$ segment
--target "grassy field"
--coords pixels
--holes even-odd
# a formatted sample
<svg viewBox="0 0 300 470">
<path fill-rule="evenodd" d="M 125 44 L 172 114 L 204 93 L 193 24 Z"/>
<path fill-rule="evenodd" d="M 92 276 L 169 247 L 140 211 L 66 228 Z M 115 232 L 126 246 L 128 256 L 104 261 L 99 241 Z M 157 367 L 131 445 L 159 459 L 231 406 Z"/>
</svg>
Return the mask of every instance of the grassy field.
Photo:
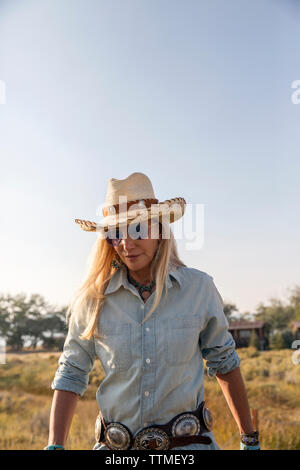
<svg viewBox="0 0 300 470">
<path fill-rule="evenodd" d="M 60 353 L 41 353 L 7 354 L 6 364 L 0 364 L 0 450 L 41 449 L 48 443 L 48 434 L 49 416 L 53 391 L 51 390 L 50 385 L 58 365 L 57 361 Z M 246 384 L 250 406 L 259 410 L 259 420 L 262 450 L 274 449 L 300 450 L 300 365 L 292 364 L 292 350 L 267 351 L 257 352 L 251 348 L 238 350 L 241 360 L 241 369 Z M 73 420 L 67 444 L 67 449 L 92 449 L 94 442 L 94 424 L 98 411 L 95 395 L 103 374 L 99 361 L 96 359 L 94 368 L 90 375 L 90 384 L 83 398 L 79 400 Z M 216 380 L 205 376 L 205 399 L 214 417 L 214 432 L 218 443 L 223 450 L 239 450 L 239 440 L 238 429 L 232 417 L 221 390 Z"/>
</svg>

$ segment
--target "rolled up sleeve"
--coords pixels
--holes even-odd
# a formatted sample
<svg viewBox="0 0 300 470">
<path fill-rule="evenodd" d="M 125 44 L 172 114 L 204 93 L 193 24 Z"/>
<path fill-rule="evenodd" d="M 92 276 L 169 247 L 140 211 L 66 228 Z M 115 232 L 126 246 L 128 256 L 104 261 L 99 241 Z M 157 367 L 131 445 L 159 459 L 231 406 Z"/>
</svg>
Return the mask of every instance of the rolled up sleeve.
<svg viewBox="0 0 300 470">
<path fill-rule="evenodd" d="M 71 391 L 82 396 L 88 387 L 89 375 L 94 366 L 95 352 L 94 338 L 93 337 L 89 340 L 83 340 L 78 337 L 83 333 L 87 323 L 84 319 L 84 315 L 78 315 L 72 314 L 69 324 L 68 333 L 64 344 L 63 351 L 58 360 L 59 367 L 56 372 L 53 380 L 51 384 L 52 389 Z"/>
<path fill-rule="evenodd" d="M 202 355 L 206 361 L 207 373 L 211 378 L 218 374 L 225 374 L 231 371 L 240 365 L 240 359 L 236 351 L 236 345 L 232 336 L 228 330 L 229 324 L 223 310 L 224 306 L 222 298 L 213 281 L 213 277 L 208 275 L 207 293 L 208 297 L 206 312 L 207 316 L 207 320 L 205 328 L 201 332 L 199 338 L 199 342 Z"/>
</svg>

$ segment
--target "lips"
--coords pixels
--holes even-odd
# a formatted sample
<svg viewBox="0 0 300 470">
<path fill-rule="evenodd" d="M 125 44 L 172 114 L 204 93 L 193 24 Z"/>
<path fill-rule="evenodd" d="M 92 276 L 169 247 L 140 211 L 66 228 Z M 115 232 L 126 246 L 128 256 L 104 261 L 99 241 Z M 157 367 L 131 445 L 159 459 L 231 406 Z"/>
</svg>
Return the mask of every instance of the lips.
<svg viewBox="0 0 300 470">
<path fill-rule="evenodd" d="M 139 255 L 134 255 L 130 256 L 128 256 L 125 258 L 132 259 L 137 258 Z"/>
</svg>

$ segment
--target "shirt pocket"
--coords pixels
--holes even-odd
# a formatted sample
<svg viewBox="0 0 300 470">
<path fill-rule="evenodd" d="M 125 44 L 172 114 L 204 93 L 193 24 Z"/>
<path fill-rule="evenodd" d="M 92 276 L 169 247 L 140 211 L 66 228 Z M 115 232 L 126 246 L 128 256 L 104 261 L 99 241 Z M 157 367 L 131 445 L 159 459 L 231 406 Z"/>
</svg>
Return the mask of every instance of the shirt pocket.
<svg viewBox="0 0 300 470">
<path fill-rule="evenodd" d="M 178 319 L 174 318 L 173 320 L 168 320 L 166 326 L 164 335 L 165 339 L 164 346 L 164 350 L 166 362 L 170 365 L 184 365 L 190 361 L 199 347 L 200 321 L 198 318 L 190 318 Z"/>
<path fill-rule="evenodd" d="M 132 363 L 131 336 L 131 324 L 127 323 L 117 324 L 113 322 L 106 323 L 101 326 L 99 337 L 95 339 L 95 344 L 96 352 L 103 366 L 105 372 L 109 371 L 114 372 L 120 372 L 128 370 Z"/>
</svg>

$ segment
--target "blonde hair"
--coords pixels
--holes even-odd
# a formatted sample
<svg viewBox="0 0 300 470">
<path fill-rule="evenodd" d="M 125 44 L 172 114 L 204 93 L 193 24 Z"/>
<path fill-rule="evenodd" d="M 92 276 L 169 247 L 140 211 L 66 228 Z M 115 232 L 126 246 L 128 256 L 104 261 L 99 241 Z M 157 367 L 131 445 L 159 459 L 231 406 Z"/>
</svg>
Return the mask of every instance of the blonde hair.
<svg viewBox="0 0 300 470">
<path fill-rule="evenodd" d="M 88 260 L 88 268 L 86 278 L 81 286 L 75 293 L 74 297 L 69 306 L 66 313 L 67 322 L 75 315 L 78 310 L 86 309 L 88 316 L 88 324 L 79 339 L 89 339 L 93 336 L 98 338 L 98 326 L 100 314 L 106 298 L 105 291 L 115 271 L 111 264 L 116 252 L 112 246 L 107 243 L 106 239 L 99 236 L 91 250 Z M 146 321 L 157 307 L 161 301 L 164 285 L 165 287 L 165 303 L 168 295 L 167 282 L 168 271 L 175 269 L 180 266 L 187 266 L 179 259 L 176 242 L 170 224 L 160 223 L 160 233 L 164 234 L 167 229 L 167 238 L 161 238 L 155 255 L 150 264 L 150 270 L 151 278 L 156 280 L 156 286 L 154 300 L 152 307 L 144 319 L 142 323 Z"/>
</svg>

